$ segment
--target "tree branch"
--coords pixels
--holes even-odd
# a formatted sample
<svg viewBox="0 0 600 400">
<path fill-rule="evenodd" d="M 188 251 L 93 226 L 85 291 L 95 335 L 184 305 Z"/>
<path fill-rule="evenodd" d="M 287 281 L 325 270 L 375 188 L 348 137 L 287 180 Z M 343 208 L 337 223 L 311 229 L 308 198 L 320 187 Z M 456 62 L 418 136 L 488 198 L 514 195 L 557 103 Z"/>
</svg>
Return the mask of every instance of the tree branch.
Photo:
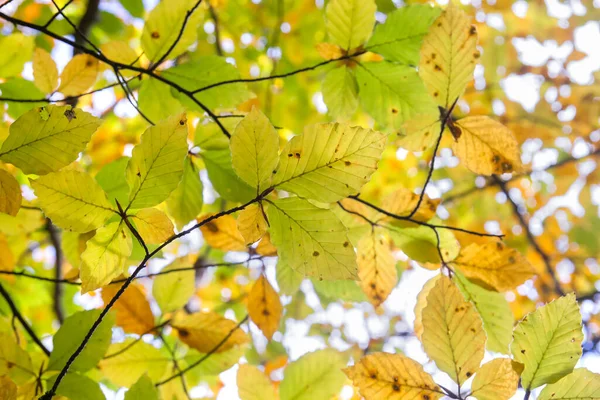
<svg viewBox="0 0 600 400">
<path fill-rule="evenodd" d="M 13 314 L 19 321 L 36 345 L 48 356 L 50 355 L 50 352 L 43 344 L 32 328 L 17 308 L 14 302 L 7 291 L 5 289 L 1 283 L 0 286 L 0 295 L 4 298 L 11 310 Z"/>
<path fill-rule="evenodd" d="M 55 280 L 53 296 L 53 305 L 55 314 L 60 324 L 64 323 L 64 311 L 62 303 L 63 291 L 63 286 L 59 282 L 62 278 L 62 273 L 63 255 L 59 232 L 55 225 L 51 221 L 50 219 L 46 218 L 46 226 L 52 245 L 55 249 Z"/>
<path fill-rule="evenodd" d="M 220 41 L 220 23 L 216 11 L 210 1 L 206 4 L 208 4 L 208 9 L 212 19 L 213 19 L 214 23 L 215 45 L 215 49 L 218 56 L 223 56 L 223 52 Z"/>
<path fill-rule="evenodd" d="M 566 295 L 557 277 L 551 263 L 550 256 L 542 249 L 530 230 L 529 225 L 521 213 L 517 204 L 511 197 L 507 188 L 507 183 L 503 181 L 496 175 L 492 175 L 493 178 L 501 190 L 506 196 L 512 208 L 513 214 L 518 220 L 521 226 L 524 230 L 527 238 L 530 243 L 543 260 L 547 272 L 553 281 L 556 292 L 561 296 Z"/>
</svg>

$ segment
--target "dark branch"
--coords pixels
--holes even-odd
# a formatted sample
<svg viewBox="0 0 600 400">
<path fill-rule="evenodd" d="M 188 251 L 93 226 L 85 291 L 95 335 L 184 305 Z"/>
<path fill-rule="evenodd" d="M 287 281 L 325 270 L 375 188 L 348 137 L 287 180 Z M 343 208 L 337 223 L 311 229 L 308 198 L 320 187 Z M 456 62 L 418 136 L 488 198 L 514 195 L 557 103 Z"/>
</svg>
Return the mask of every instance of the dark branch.
<svg viewBox="0 0 600 400">
<path fill-rule="evenodd" d="M 34 342 L 48 357 L 50 352 L 43 344 L 32 328 L 17 308 L 14 302 L 4 287 L 0 283 L 0 295 L 4 298 L 11 310 L 13 314 L 19 321 Z"/>
<path fill-rule="evenodd" d="M 513 214 L 518 220 L 522 228 L 525 232 L 528 240 L 535 250 L 541 257 L 545 265 L 546 270 L 553 282 L 556 292 L 563 297 L 565 294 L 557 277 L 551 262 L 550 256 L 542 249 L 531 231 L 528 223 L 520 212 L 518 204 L 512 199 L 509 193 L 506 182 L 502 181 L 500 177 L 493 175 L 493 178 L 501 190 L 506 196 L 512 208 Z"/>
<path fill-rule="evenodd" d="M 62 273 L 63 255 L 60 238 L 59 231 L 49 219 L 46 219 L 46 226 L 52 245 L 55 250 L 55 281 L 53 296 L 53 305 L 55 314 L 61 325 L 64 320 L 64 311 L 62 303 L 63 291 L 63 286 L 59 282 L 62 278 Z"/>
<path fill-rule="evenodd" d="M 220 33 L 220 23 L 216 11 L 212 5 L 210 1 L 206 4 L 208 4 L 208 9 L 212 19 L 213 19 L 214 23 L 215 44 L 215 48 L 217 55 L 222 56 L 223 56 L 223 51 L 221 46 Z"/>
</svg>

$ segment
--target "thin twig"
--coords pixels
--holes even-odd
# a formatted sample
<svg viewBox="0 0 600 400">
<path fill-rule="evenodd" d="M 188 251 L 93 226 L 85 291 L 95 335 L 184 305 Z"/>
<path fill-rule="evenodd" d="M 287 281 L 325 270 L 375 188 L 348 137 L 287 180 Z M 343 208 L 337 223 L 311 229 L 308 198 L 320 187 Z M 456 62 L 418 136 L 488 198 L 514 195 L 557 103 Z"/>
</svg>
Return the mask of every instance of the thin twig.
<svg viewBox="0 0 600 400">
<path fill-rule="evenodd" d="M 207 359 L 219 350 L 235 332 L 238 329 L 248 320 L 249 316 L 247 314 L 235 327 L 230 330 L 228 334 L 207 353 L 201 358 L 184 369 L 178 373 L 171 376 L 155 384 L 157 387 L 162 385 L 188 372 L 204 362 Z"/>
<path fill-rule="evenodd" d="M 170 324 L 171 320 L 169 319 L 149 329 L 143 333 L 137 338 L 133 341 L 121 349 L 113 353 L 104 356 L 103 359 L 107 359 L 112 358 L 124 353 L 136 344 L 140 342 L 145 334 L 149 334 L 160 329 L 169 324 Z"/>
<path fill-rule="evenodd" d="M 48 356 L 50 355 L 50 351 L 47 349 L 33 330 L 33 329 L 25 319 L 16 306 L 9 294 L 5 289 L 1 283 L 0 286 L 0 294 L 5 300 L 10 308 L 12 313 L 19 321 L 30 337 L 39 348 Z"/>
<path fill-rule="evenodd" d="M 174 368 L 176 370 L 180 377 L 182 388 L 188 400 L 192 400 L 190 395 L 186 384 L 185 377 L 178 363 L 176 355 L 175 350 L 170 347 L 162 334 L 159 334 L 159 338 L 160 338 L 163 344 L 171 356 Z"/>
</svg>

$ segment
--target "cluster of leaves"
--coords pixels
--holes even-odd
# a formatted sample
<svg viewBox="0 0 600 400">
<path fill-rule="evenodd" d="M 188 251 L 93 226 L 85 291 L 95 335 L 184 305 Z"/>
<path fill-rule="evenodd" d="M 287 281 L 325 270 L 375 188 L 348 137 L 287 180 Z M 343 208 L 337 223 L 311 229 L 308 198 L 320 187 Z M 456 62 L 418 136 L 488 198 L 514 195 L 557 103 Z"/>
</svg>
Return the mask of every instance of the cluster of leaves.
<svg viewBox="0 0 600 400">
<path fill-rule="evenodd" d="M 541 386 L 538 399 L 600 399 L 600 375 L 575 367 L 583 352 L 582 316 L 578 301 L 595 295 L 593 274 L 569 287 L 557 277 L 555 262 L 532 232 L 507 184 L 529 173 L 517 134 L 471 98 L 470 84 L 483 52 L 470 17 L 453 1 L 443 8 L 425 3 L 397 7 L 375 0 L 329 0 L 322 11 L 308 0 L 302 9 L 281 0 L 275 7 L 235 1 L 164 0 L 146 14 L 141 1 L 123 0 L 118 11 L 144 20 L 142 33 L 93 2 L 8 2 L 0 4 L 0 17 L 14 29 L 0 40 L 0 91 L 7 122 L 0 125 L 0 312 L 0 399 L 104 399 L 100 384 L 112 390 L 127 388 L 125 399 L 185 399 L 203 382 L 219 391 L 218 374 L 237 365 L 237 386 L 240 399 L 330 399 L 348 385 L 364 399 L 442 398 L 511 399 L 520 384 L 527 398 Z M 454 179 L 470 171 L 505 194 L 524 233 L 521 242 L 480 226 L 488 220 L 478 209 L 449 209 L 429 189 L 447 147 L 464 169 Z M 334 324 L 315 324 L 317 334 L 330 339 L 328 346 L 288 362 L 290 355 L 307 352 L 283 341 L 294 329 L 289 320 L 308 321 L 313 293 L 320 306 L 343 302 L 348 308 L 388 316 L 389 331 L 362 346 L 346 332 L 342 346 L 334 344 Z M 390 344 L 407 309 L 395 314 L 386 309 L 405 271 L 437 271 L 417 295 L 413 332 L 436 369 L 449 377 L 453 387 Z M 222 58 L 219 15 L 232 33 L 256 12 L 251 7 L 270 9 L 276 18 L 266 57 L 254 54 L 261 43 L 231 59 Z M 276 74 L 285 15 L 306 35 L 314 19 L 324 21 L 321 36 L 310 40 L 323 62 L 281 74 Z M 297 81 L 296 95 L 280 93 L 282 84 L 319 68 L 327 69 L 318 86 L 332 123 L 307 113 L 308 91 Z M 255 60 L 270 65 L 265 76 L 241 80 L 239 69 Z M 56 61 L 56 43 L 69 45 L 75 52 L 60 73 Z M 115 105 L 100 112 L 91 95 L 113 89 Z M 534 284 L 544 305 L 525 300 L 507 301 Z M 119 107 L 135 112 L 136 117 L 124 118 Z M 215 37 L 203 37 L 209 21 Z M 264 95 L 259 82 L 271 82 Z M 287 126 L 273 126 L 277 115 Z M 241 2 L 249 11 L 237 15 Z M 412 155 L 401 162 L 401 150 Z M 23 72 L 30 61 L 33 74 Z"/>
</svg>

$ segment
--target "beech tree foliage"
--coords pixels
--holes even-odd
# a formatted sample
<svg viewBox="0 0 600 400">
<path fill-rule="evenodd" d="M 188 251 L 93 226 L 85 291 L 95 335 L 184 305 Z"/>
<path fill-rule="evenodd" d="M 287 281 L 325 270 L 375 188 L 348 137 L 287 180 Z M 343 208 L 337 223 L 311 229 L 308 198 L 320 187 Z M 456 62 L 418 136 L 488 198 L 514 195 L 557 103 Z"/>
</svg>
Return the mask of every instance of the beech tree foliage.
<svg viewBox="0 0 600 400">
<path fill-rule="evenodd" d="M 597 46 L 599 9 L 596 2 L 493 1 L 347 0 L 110 0 L 6 0 L 0 3 L 0 286 L 0 400 L 124 398 L 128 400 L 219 398 L 302 400 L 327 399 L 600 399 L 600 374 L 584 367 L 596 362 L 600 330 L 598 319 L 600 196 L 597 157 L 600 153 L 598 52 L 590 51 L 590 39 Z"/>
</svg>

